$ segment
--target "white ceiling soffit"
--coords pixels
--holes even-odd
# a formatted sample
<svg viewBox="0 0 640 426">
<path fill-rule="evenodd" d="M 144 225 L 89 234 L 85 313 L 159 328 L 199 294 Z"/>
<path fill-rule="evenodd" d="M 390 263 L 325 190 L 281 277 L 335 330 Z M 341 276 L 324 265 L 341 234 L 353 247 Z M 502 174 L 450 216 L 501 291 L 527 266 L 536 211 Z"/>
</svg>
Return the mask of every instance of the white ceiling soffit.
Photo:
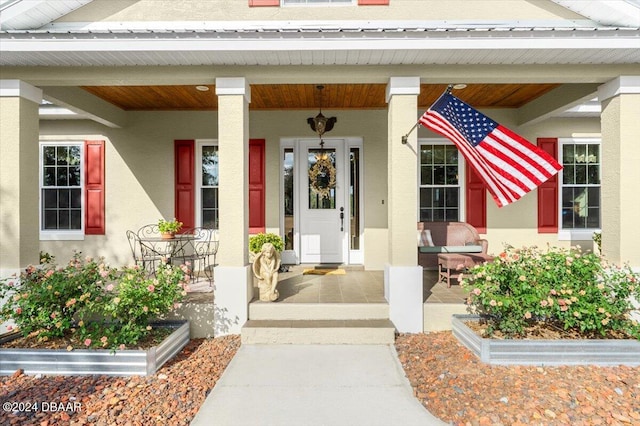
<svg viewBox="0 0 640 426">
<path fill-rule="evenodd" d="M 80 28 L 51 26 L 47 29 L 25 31 L 13 30 L 0 32 L 2 47 L 1 66 L 127 66 L 164 65 L 356 65 L 489 64 L 617 64 L 640 63 L 640 29 L 606 27 L 593 24 L 542 26 L 528 26 L 518 23 L 467 24 L 406 21 L 402 22 L 333 21 L 329 26 L 319 22 L 262 22 L 261 26 L 254 22 L 198 23 L 176 23 L 163 29 L 156 24 L 146 28 L 128 23 L 119 28 Z"/>
<path fill-rule="evenodd" d="M 605 25 L 625 27 L 640 27 L 640 0 L 592 0 L 588 1 L 584 0 L 551 0 L 564 7 L 601 24 Z"/>
<path fill-rule="evenodd" d="M 0 0 L 0 27 L 2 30 L 33 29 L 39 28 L 91 2 L 91 0 Z"/>
</svg>

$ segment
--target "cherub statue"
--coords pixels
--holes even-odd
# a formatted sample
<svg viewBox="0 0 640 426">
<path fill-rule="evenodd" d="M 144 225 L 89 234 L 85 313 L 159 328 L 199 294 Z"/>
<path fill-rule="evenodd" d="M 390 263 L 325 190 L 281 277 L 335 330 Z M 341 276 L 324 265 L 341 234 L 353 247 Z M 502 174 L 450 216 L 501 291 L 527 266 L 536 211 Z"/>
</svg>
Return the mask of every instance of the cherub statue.
<svg viewBox="0 0 640 426">
<path fill-rule="evenodd" d="M 274 246 L 270 243 L 263 244 L 260 252 L 255 259 L 252 267 L 255 277 L 259 280 L 258 284 L 260 295 L 259 297 L 261 301 L 274 301 L 278 299 L 279 294 L 276 288 L 278 281 L 278 272 L 281 262 L 280 254 L 276 251 Z"/>
</svg>

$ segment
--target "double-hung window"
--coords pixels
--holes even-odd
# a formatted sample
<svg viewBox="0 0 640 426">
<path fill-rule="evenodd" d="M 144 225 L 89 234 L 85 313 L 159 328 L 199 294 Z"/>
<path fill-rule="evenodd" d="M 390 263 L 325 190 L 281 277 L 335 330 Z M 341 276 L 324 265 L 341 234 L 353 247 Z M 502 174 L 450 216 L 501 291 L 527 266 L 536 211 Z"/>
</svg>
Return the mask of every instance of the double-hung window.
<svg viewBox="0 0 640 426">
<path fill-rule="evenodd" d="M 560 234 L 561 238 L 570 238 L 574 240 L 591 240 L 593 233 L 601 228 L 601 147 L 600 139 L 575 139 L 559 139 L 561 158 L 563 169 L 560 173 L 561 189 L 560 194 L 561 216 L 560 221 L 561 227 Z"/>
<path fill-rule="evenodd" d="M 87 140 L 85 141 L 41 141 L 39 149 L 39 230 L 40 240 L 83 240 L 85 235 L 104 235 L 106 219 L 105 212 L 105 140 Z"/>
<path fill-rule="evenodd" d="M 84 182 L 83 143 L 41 143 L 40 149 L 40 234 L 44 239 L 81 237 L 83 233 L 84 204 L 83 197 Z"/>
<path fill-rule="evenodd" d="M 458 221 L 462 219 L 461 204 L 462 194 L 461 181 L 462 159 L 456 147 L 451 143 L 443 141 L 420 143 L 419 198 L 419 221 Z"/>
</svg>

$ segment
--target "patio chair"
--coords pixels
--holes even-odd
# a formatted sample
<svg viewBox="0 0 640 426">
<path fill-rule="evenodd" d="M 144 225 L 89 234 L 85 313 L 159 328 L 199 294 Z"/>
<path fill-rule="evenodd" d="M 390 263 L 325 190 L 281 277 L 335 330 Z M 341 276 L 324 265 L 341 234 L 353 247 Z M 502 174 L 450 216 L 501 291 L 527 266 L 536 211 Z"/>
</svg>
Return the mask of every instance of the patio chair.
<svg viewBox="0 0 640 426">
<path fill-rule="evenodd" d="M 200 227 L 194 227 L 184 233 L 191 234 L 195 237 L 191 242 L 191 246 L 189 250 L 185 250 L 184 256 L 180 259 L 184 262 L 190 261 L 192 272 L 194 281 L 198 271 L 202 271 L 211 283 L 213 280 L 213 269 L 216 265 L 216 258 L 219 242 L 217 236 L 217 230 Z"/>
<path fill-rule="evenodd" d="M 155 237 L 160 237 L 161 233 L 160 234 L 159 228 L 157 224 L 150 224 L 142 226 L 137 232 L 137 235 L 142 238 Z"/>
<path fill-rule="evenodd" d="M 140 240 L 138 234 L 128 229 L 126 233 L 129 243 L 134 261 L 136 265 L 148 271 L 150 275 L 154 275 L 157 262 L 161 262 L 163 257 L 152 250 Z"/>
</svg>

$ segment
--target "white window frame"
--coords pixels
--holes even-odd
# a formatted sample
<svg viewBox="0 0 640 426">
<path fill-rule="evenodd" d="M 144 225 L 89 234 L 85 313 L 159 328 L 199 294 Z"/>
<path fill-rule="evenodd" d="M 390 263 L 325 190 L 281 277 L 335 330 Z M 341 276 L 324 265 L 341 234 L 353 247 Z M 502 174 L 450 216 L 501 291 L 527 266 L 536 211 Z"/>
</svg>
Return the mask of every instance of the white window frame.
<svg viewBox="0 0 640 426">
<path fill-rule="evenodd" d="M 196 140 L 195 147 L 196 145 L 195 178 L 195 220 L 196 226 L 200 227 L 203 226 L 202 217 L 202 148 L 205 146 L 214 146 L 218 147 L 218 157 L 220 154 L 218 140 L 216 139 L 203 139 L 199 140 Z M 220 187 L 220 182 L 218 182 L 218 192 Z"/>
<path fill-rule="evenodd" d="M 564 186 L 563 181 L 563 169 L 558 174 L 558 241 L 592 241 L 594 233 L 601 232 L 601 228 L 562 229 L 562 213 L 563 208 L 562 199 L 562 195 Z M 602 143 L 601 138 L 587 137 L 581 138 L 558 138 L 558 155 L 559 161 L 562 165 L 564 161 L 563 154 L 563 146 L 566 144 L 596 144 L 600 145 L 600 173 L 602 176 Z M 600 183 L 601 195 L 600 202 L 600 219 L 602 225 L 602 183 Z"/>
<path fill-rule="evenodd" d="M 359 149 L 359 162 L 360 164 L 358 176 L 359 194 L 360 192 L 358 221 L 359 225 L 358 233 L 360 246 L 358 250 L 351 249 L 350 234 L 347 243 L 347 248 L 349 255 L 348 259 L 350 264 L 364 264 L 364 249 L 365 245 L 364 226 L 364 205 L 365 189 L 364 174 L 365 156 L 363 138 L 345 138 L 345 165 L 346 163 L 345 173 L 350 173 L 350 163 L 349 159 L 351 149 L 355 148 Z M 346 192 L 346 200 L 345 204 L 347 207 L 345 214 L 346 223 L 348 224 L 351 216 L 350 195 L 348 189 Z M 348 182 L 348 178 L 346 178 L 345 182 Z"/>
<path fill-rule="evenodd" d="M 283 195 L 284 193 L 284 185 L 283 172 L 285 163 L 284 158 L 285 149 L 290 149 L 293 151 L 294 163 L 294 176 L 293 180 L 294 202 L 293 210 L 294 212 L 294 221 L 293 250 L 286 250 L 286 255 L 293 259 L 295 258 L 295 264 L 299 263 L 300 246 L 299 242 L 300 238 L 299 233 L 300 226 L 299 203 L 299 198 L 297 195 L 298 187 L 296 182 L 297 170 L 299 166 L 297 156 L 298 150 L 296 143 L 298 139 L 292 138 L 284 138 L 280 140 L 279 155 L 279 194 L 278 198 L 279 212 L 279 227 L 281 236 L 285 234 L 285 216 Z"/>
<path fill-rule="evenodd" d="M 462 222 L 466 221 L 466 172 L 465 161 L 462 153 L 458 149 L 458 178 L 459 198 L 458 202 L 459 208 L 459 221 Z M 418 141 L 418 151 L 420 151 L 423 145 L 446 145 L 455 146 L 455 144 L 447 139 L 441 138 L 420 138 Z M 417 207 L 416 205 L 418 221 L 420 219 L 420 189 L 423 187 L 429 187 L 421 185 L 421 163 L 420 152 L 418 152 L 417 159 L 417 165 L 418 169 L 417 178 Z M 438 185 L 430 185 L 434 187 Z"/>
<path fill-rule="evenodd" d="M 55 240 L 66 241 L 74 241 L 84 240 L 85 218 L 86 209 L 85 192 L 85 183 L 84 179 L 85 171 L 84 143 L 76 140 L 59 140 L 55 141 L 49 140 L 39 140 L 39 151 L 38 198 L 38 213 L 39 239 L 43 241 Z M 42 195 L 44 190 L 51 187 L 44 187 L 44 177 L 43 150 L 45 146 L 78 146 L 80 149 L 80 174 L 81 206 L 81 228 L 77 230 L 47 230 L 43 229 L 43 205 L 44 201 Z"/>
</svg>

